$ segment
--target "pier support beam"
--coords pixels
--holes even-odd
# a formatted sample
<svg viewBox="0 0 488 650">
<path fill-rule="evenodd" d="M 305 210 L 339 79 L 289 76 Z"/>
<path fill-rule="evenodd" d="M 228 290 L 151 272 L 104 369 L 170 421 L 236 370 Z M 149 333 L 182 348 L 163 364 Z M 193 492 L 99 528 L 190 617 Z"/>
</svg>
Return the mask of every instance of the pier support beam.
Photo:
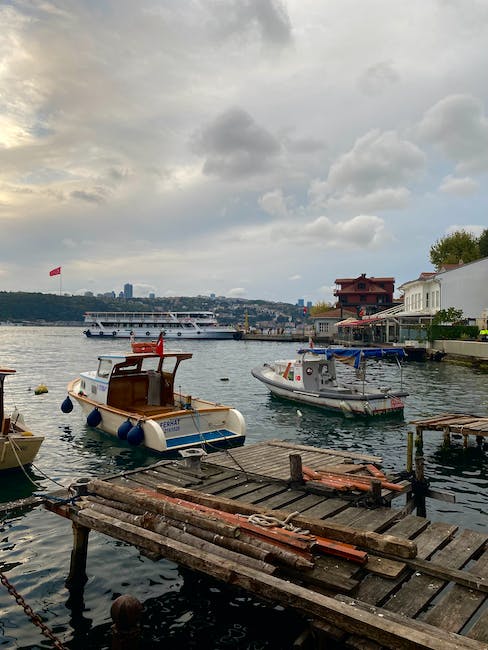
<svg viewBox="0 0 488 650">
<path fill-rule="evenodd" d="M 88 543 L 90 528 L 78 524 L 74 522 L 72 523 L 73 539 L 73 548 L 71 554 L 70 570 L 65 585 L 70 592 L 70 597 L 69 602 L 72 607 L 82 606 L 83 600 L 83 589 L 88 579 L 86 573 L 86 567 Z"/>
</svg>

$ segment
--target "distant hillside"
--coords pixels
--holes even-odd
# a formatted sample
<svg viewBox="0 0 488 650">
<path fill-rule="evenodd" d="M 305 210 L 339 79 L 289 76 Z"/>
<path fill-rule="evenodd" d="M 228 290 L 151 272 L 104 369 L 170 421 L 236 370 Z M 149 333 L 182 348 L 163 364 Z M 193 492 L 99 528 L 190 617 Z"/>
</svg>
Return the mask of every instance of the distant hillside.
<svg viewBox="0 0 488 650">
<path fill-rule="evenodd" d="M 276 303 L 264 301 L 251 301 L 239 299 L 221 298 L 212 299 L 206 296 L 162 298 L 136 298 L 129 300 L 105 297 L 76 296 L 36 293 L 12 292 L 0 292 L 0 322 L 25 323 L 82 323 L 85 311 L 172 311 L 191 311 L 206 310 L 216 312 L 221 322 L 231 324 L 244 323 L 246 311 L 250 325 L 260 322 L 287 323 L 289 319 L 302 321 L 302 309 L 289 303 Z"/>
</svg>

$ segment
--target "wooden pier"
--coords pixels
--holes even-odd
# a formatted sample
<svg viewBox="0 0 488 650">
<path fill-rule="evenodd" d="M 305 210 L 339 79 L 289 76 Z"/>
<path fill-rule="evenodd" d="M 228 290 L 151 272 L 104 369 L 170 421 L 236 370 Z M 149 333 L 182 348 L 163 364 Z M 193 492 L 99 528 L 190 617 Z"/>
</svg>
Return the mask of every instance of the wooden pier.
<svg viewBox="0 0 488 650">
<path fill-rule="evenodd" d="M 424 431 L 443 431 L 444 443 L 448 447 L 451 443 L 451 437 L 463 437 L 463 447 L 468 448 L 469 436 L 474 436 L 477 445 L 480 447 L 484 445 L 484 441 L 488 438 L 488 417 L 483 417 L 474 415 L 455 413 L 448 413 L 412 421 L 411 424 L 415 425 L 417 434 L 422 438 Z"/>
<path fill-rule="evenodd" d="M 200 457 L 196 452 L 181 460 L 163 460 L 151 466 L 100 479 L 77 481 L 75 498 L 68 503 L 46 499 L 46 508 L 73 521 L 74 544 L 67 586 L 73 591 L 85 583 L 89 530 L 95 530 L 133 545 L 155 560 L 163 557 L 244 590 L 260 599 L 293 610 L 304 618 L 303 647 L 325 648 L 331 640 L 342 647 L 377 649 L 488 649 L 488 533 L 458 529 L 454 524 L 437 523 L 409 513 L 408 507 L 393 508 L 392 501 L 410 494 L 410 482 L 382 474 L 380 457 L 291 444 L 280 441 L 269 441 Z"/>
</svg>

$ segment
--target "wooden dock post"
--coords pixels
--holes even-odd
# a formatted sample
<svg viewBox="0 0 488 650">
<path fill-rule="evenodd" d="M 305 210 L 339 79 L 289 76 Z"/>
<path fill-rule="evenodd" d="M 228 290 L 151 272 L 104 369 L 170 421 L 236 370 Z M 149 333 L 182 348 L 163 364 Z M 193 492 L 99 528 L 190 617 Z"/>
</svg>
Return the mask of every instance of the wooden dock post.
<svg viewBox="0 0 488 650">
<path fill-rule="evenodd" d="M 140 638 L 141 632 L 140 621 L 144 609 L 139 600 L 130 595 L 126 594 L 118 597 L 112 604 L 110 612 L 113 622 L 112 629 L 112 650 L 137 650 L 140 646 Z"/>
<path fill-rule="evenodd" d="M 289 455 L 290 469 L 290 479 L 292 485 L 301 485 L 304 483 L 302 463 L 302 458 L 300 454 L 293 453 Z"/>
<path fill-rule="evenodd" d="M 407 454 L 406 471 L 410 474 L 413 469 L 413 446 L 414 440 L 413 435 L 413 431 L 407 431 Z"/>
<path fill-rule="evenodd" d="M 70 570 L 65 585 L 70 590 L 70 603 L 74 604 L 82 602 L 83 589 L 88 579 L 86 573 L 86 566 L 88 542 L 90 529 L 84 526 L 78 524 L 72 521 L 73 539 L 73 547 L 71 555 Z"/>
</svg>

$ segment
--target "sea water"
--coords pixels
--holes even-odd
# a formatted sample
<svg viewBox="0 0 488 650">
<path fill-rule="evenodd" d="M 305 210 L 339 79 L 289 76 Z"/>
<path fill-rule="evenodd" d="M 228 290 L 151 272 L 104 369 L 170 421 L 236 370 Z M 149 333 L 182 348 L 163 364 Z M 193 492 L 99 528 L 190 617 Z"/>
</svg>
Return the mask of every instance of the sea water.
<svg viewBox="0 0 488 650">
<path fill-rule="evenodd" d="M 143 632 L 144 648 L 255 649 L 289 649 L 301 630 L 299 619 L 282 610 L 165 560 L 153 562 L 132 547 L 95 532 L 90 533 L 83 609 L 72 609 L 65 586 L 73 540 L 71 522 L 39 507 L 0 515 L 0 571 L 67 648 L 110 648 L 110 605 L 120 594 L 130 594 L 144 603 Z M 359 420 L 324 414 L 320 409 L 293 404 L 270 396 L 265 386 L 251 376 L 251 368 L 264 362 L 295 357 L 297 343 L 230 341 L 178 341 L 179 349 L 193 353 L 193 358 L 181 364 L 175 385 L 186 393 L 233 405 L 243 413 L 247 423 L 247 444 L 273 439 L 382 456 L 385 470 L 402 471 L 406 465 L 407 431 L 414 431 L 411 420 L 447 412 L 464 412 L 488 416 L 487 376 L 474 369 L 441 362 L 408 362 L 403 365 L 403 385 L 409 393 L 404 419 Z M 150 465 L 160 457 L 88 428 L 77 404 L 69 415 L 59 409 L 67 394 L 66 386 L 79 372 L 96 368 L 99 353 L 128 350 L 128 341 L 87 339 L 80 328 L 0 326 L 0 365 L 16 369 L 17 373 L 5 381 L 5 399 L 8 410 L 15 405 L 23 413 L 30 429 L 47 437 L 28 475 L 0 477 L 0 503 L 56 489 L 78 480 Z M 450 450 L 443 450 L 441 432 L 424 432 L 425 472 L 433 488 L 456 495 L 455 504 L 427 499 L 427 514 L 431 519 L 483 531 L 488 529 L 486 498 L 488 483 L 488 453 L 475 448 L 473 438 L 467 452 L 456 439 Z M 4 586 L 0 585 L 0 648 L 44 648 L 52 646 Z M 371 366 L 383 385 L 398 385 L 398 367 L 392 362 Z M 49 392 L 36 396 L 34 388 L 45 383 Z"/>
</svg>

